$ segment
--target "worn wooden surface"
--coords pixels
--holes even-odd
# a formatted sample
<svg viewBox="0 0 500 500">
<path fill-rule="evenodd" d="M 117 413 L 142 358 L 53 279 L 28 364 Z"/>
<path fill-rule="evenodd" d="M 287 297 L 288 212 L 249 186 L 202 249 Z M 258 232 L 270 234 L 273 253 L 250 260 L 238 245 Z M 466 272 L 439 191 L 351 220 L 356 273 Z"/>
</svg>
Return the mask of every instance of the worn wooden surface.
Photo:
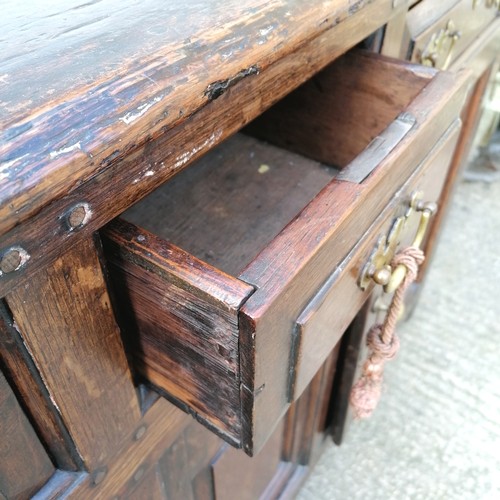
<svg viewBox="0 0 500 500">
<path fill-rule="evenodd" d="M 349 401 L 350 391 L 353 383 L 358 377 L 367 352 L 366 343 L 366 335 L 372 325 L 383 321 L 386 313 L 385 309 L 392 298 L 383 292 L 382 288 L 377 286 L 364 306 L 349 327 L 341 342 L 339 356 L 339 364 L 336 371 L 330 411 L 332 437 L 337 444 L 341 444 L 349 424 L 353 417 L 349 407 Z M 443 192 L 446 185 L 450 164 L 460 131 L 459 127 L 454 126 L 407 183 L 395 201 L 392 210 L 396 213 L 395 206 L 407 203 L 410 194 L 417 190 L 422 192 L 425 200 L 436 201 L 439 207 L 438 214 L 441 209 Z M 400 248 L 410 245 L 413 240 L 418 224 L 419 214 L 417 213 L 408 222 L 408 226 L 401 236 Z M 358 261 L 357 269 L 361 268 L 373 247 L 369 247 L 361 252 L 362 258 L 353 258 Z M 389 218 L 373 232 L 385 236 L 390 228 Z M 305 341 L 310 343 L 315 341 L 311 336 Z M 325 310 L 324 322 L 329 314 Z M 425 247 L 429 248 L 428 238 Z M 315 326 L 319 326 L 317 320 Z"/>
<path fill-rule="evenodd" d="M 458 119 L 443 136 L 424 161 L 381 213 L 365 235 L 339 266 L 337 271 L 331 275 L 298 318 L 293 350 L 295 355 L 294 372 L 291 379 L 291 397 L 294 399 L 302 393 L 330 352 L 339 341 L 341 336 L 367 298 L 370 290 L 362 291 L 357 284 L 362 268 L 380 236 L 388 233 L 395 218 L 404 213 L 413 192 L 421 191 L 425 200 L 439 203 L 441 191 L 445 182 L 450 161 L 457 142 L 460 126 Z M 405 229 L 405 236 L 400 239 L 405 244 L 411 244 L 420 217 L 420 213 L 415 213 Z"/>
<path fill-rule="evenodd" d="M 237 134 L 206 155 L 190 167 L 123 214 L 123 218 L 172 243 L 200 259 L 233 276 L 237 276 L 255 257 L 300 211 L 335 176 L 336 170 L 241 134 Z"/>
<path fill-rule="evenodd" d="M 4 376 L 0 371 L 0 433 L 1 437 L 0 456 L 0 497 L 7 499 L 18 499 L 27 498 L 37 491 L 49 478 L 54 471 L 54 467 L 21 408 Z"/>
<path fill-rule="evenodd" d="M 40 373 L 48 392 L 76 446 L 76 451 L 87 468 L 92 470 L 103 464 L 121 442 L 122 436 L 135 425 L 140 416 L 138 403 L 119 333 L 112 311 L 94 241 L 90 239 L 85 241 L 46 270 L 30 277 L 30 282 L 18 288 L 6 297 L 21 337 Z"/>
<path fill-rule="evenodd" d="M 241 278 L 257 287 L 256 291 L 243 306 L 240 325 L 243 337 L 241 355 L 242 377 L 255 372 L 255 379 L 243 379 L 244 416 L 251 420 L 242 428 L 251 430 L 247 440 L 248 446 L 258 449 L 288 405 L 288 398 L 283 383 L 289 376 L 288 369 L 280 361 L 284 351 L 291 351 L 290 332 L 294 321 L 309 299 L 333 270 L 332 264 L 341 261 L 393 195 L 423 158 L 436 139 L 441 136 L 458 114 L 463 102 L 467 79 L 466 75 L 449 75 L 439 74 L 406 109 L 417 118 L 417 125 L 368 178 L 364 183 L 358 185 L 334 180 L 316 198 L 259 256 L 242 274 Z M 290 298 L 287 302 L 276 300 L 279 295 Z"/>
<path fill-rule="evenodd" d="M 457 116 L 462 105 L 467 87 L 467 76 L 438 74 L 405 110 L 417 118 L 417 124 L 361 185 L 333 180 L 316 198 L 259 256 L 241 275 L 241 279 L 256 286 L 256 291 L 243 306 L 240 323 L 242 339 L 241 345 L 243 416 L 250 420 L 242 428 L 249 431 L 245 446 L 259 448 L 288 406 L 288 396 L 282 384 L 289 376 L 289 368 L 282 363 L 282 353 L 291 350 L 290 334 L 295 319 L 310 298 L 367 229 L 395 192 L 411 174 L 433 144 L 445 131 Z"/>
<path fill-rule="evenodd" d="M 77 92 L 66 104 L 49 106 L 41 114 L 12 125 L 6 132 L 1 154 L 4 159 L 1 181 L 0 226 L 0 249 L 21 245 L 31 257 L 19 271 L 0 276 L 0 295 L 25 280 L 30 272 L 51 262 L 77 241 L 89 235 L 213 146 L 243 126 L 276 101 L 391 18 L 393 12 L 391 0 L 363 1 L 331 0 L 312 6 L 297 0 L 287 2 L 275 1 L 255 10 L 249 17 L 237 17 L 234 8 L 223 11 L 239 18 L 234 27 L 223 14 L 215 25 L 221 27 L 209 33 L 210 41 L 200 41 L 200 51 L 189 51 L 184 45 L 166 46 L 151 56 L 153 60 L 141 59 L 137 67 L 126 66 L 125 75 L 93 86 L 82 94 Z M 79 202 L 89 203 L 89 219 L 84 227 L 69 232 L 65 221 L 69 210 Z M 220 45 L 235 37 L 234 54 L 223 65 L 220 60 Z M 247 43 L 241 42 L 249 32 L 258 36 Z M 213 89 L 226 90 L 215 101 Z M 207 26 L 214 26 L 213 18 L 207 17 Z M 264 36 L 259 33 L 271 27 L 272 31 Z M 153 101 L 165 93 L 165 100 Z M 259 67 L 258 74 L 248 69 Z M 27 148 L 34 152 L 24 157 Z M 243 11 L 250 6 L 246 1 Z"/>
</svg>

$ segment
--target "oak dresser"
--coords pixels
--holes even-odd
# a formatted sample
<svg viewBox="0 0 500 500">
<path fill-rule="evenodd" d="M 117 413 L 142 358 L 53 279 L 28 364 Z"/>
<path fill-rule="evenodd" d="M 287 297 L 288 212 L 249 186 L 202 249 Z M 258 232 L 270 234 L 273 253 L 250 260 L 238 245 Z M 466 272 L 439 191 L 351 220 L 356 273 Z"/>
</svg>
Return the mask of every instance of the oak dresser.
<svg viewBox="0 0 500 500">
<path fill-rule="evenodd" d="M 395 251 L 413 242 L 424 249 L 428 257 L 407 299 L 407 310 L 416 302 L 455 184 L 469 152 L 488 84 L 496 73 L 500 48 L 499 1 L 491 0 L 423 0 L 226 0 L 158 1 L 74 0 L 24 8 L 9 0 L 3 9 L 0 65 L 0 497 L 9 498 L 242 499 L 292 497 L 319 456 L 326 438 L 340 442 L 350 419 L 349 392 L 364 356 L 366 332 L 386 308 L 391 295 L 386 277 L 396 273 L 389 265 Z"/>
</svg>

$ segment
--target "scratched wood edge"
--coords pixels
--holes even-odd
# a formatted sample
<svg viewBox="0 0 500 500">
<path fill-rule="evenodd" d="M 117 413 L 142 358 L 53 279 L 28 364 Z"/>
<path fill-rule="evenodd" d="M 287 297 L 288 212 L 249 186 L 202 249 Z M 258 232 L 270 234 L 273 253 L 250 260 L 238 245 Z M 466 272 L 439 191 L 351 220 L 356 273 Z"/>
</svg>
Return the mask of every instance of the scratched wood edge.
<svg viewBox="0 0 500 500">
<path fill-rule="evenodd" d="M 162 77 L 162 67 L 157 67 L 169 53 L 170 46 L 151 56 L 151 60 L 142 61 L 135 76 L 149 85 L 151 79 L 155 80 L 160 88 L 145 104 L 142 98 L 133 100 L 123 109 L 118 106 L 102 114 L 100 121 L 84 132 L 93 138 L 89 145 L 82 147 L 81 142 L 70 136 L 71 144 L 60 138 L 57 146 L 51 151 L 31 151 L 28 158 L 25 151 L 17 145 L 26 135 L 37 137 L 36 122 L 40 122 L 42 137 L 45 126 L 59 118 L 60 106 L 54 105 L 40 115 L 24 120 L 6 132 L 6 155 L 9 163 L 19 171 L 41 171 L 34 176 L 26 175 L 20 188 L 17 176 L 10 182 L 5 183 L 0 213 L 0 231 L 4 232 L 40 210 L 44 206 L 72 189 L 73 185 L 90 178 L 167 130 L 177 125 L 244 79 L 265 71 L 273 63 L 354 15 L 361 15 L 364 6 L 370 4 L 369 0 L 358 0 L 354 2 L 331 2 L 330 9 L 310 9 L 299 3 L 289 17 L 284 14 L 292 9 L 289 5 L 278 6 L 276 14 L 281 14 L 281 32 L 286 32 L 287 44 L 279 38 L 271 43 L 244 49 L 240 58 L 235 58 L 222 69 L 220 64 L 212 65 L 207 76 L 194 82 L 188 77 L 188 81 L 175 87 L 170 79 Z M 103 93 L 113 95 L 114 91 L 130 84 L 130 71 L 121 78 L 102 83 L 95 88 L 85 89 L 63 108 L 64 115 L 77 116 L 88 107 L 87 100 L 98 100 Z M 127 127 L 128 142 L 120 143 L 123 131 L 107 124 L 110 114 L 116 113 Z M 202 74 L 206 73 L 207 67 L 201 54 L 187 66 L 203 69 Z M 164 106 L 156 106 L 168 97 L 171 102 L 169 108 L 183 112 L 165 114 Z M 72 131 L 71 121 L 61 120 L 66 131 Z M 72 174 L 76 161 L 78 165 L 78 175 Z M 248 60 L 252 63 L 241 69 L 242 62 Z M 181 75 L 175 75 L 174 80 L 178 82 Z M 186 99 L 186 88 L 191 100 Z M 148 72 L 148 80 L 143 74 Z M 54 136 L 60 135 L 52 130 Z M 9 157 L 15 152 L 14 158 Z"/>
<path fill-rule="evenodd" d="M 69 471 L 73 471 L 81 468 L 83 463 L 75 449 L 75 445 L 57 409 L 52 402 L 49 392 L 19 333 L 14 326 L 12 315 L 4 301 L 0 299 L 0 364 L 5 375 L 11 384 L 14 390 L 20 397 L 18 398 L 37 433 L 52 459 L 58 467 Z"/>
<path fill-rule="evenodd" d="M 312 257 L 324 241 L 328 241 L 345 224 L 352 224 L 351 210 L 343 210 L 341 214 L 337 213 L 338 207 L 328 205 L 328 198 L 348 200 L 360 206 L 370 202 L 371 216 L 363 220 L 364 227 L 358 226 L 347 242 L 343 242 L 345 249 L 344 256 L 384 208 L 394 193 L 392 189 L 384 189 L 380 191 L 376 189 L 388 183 L 396 189 L 402 186 L 412 173 L 414 168 L 424 159 L 428 151 L 428 145 L 438 140 L 448 127 L 461 108 L 470 85 L 470 74 L 466 71 L 462 71 L 457 74 L 439 73 L 424 87 L 423 92 L 412 101 L 405 110 L 416 117 L 417 123 L 395 148 L 386 156 L 375 170 L 359 185 L 334 179 L 317 196 L 241 273 L 239 278 L 255 286 L 256 291 L 244 306 L 245 310 L 256 312 L 256 308 L 264 307 L 282 292 L 282 286 L 273 279 L 279 275 L 281 284 L 286 284 L 289 279 L 301 271 L 308 260 L 302 255 L 294 254 L 289 235 L 296 234 L 302 239 L 304 234 L 309 236 L 310 244 L 309 252 Z M 321 234 L 321 241 L 304 230 L 308 224 L 309 212 L 313 213 L 321 203 L 331 214 L 332 220 L 328 229 Z M 293 259 L 294 265 L 289 265 L 287 258 Z M 397 169 L 391 169 L 389 165 L 398 165 Z"/>
<path fill-rule="evenodd" d="M 358 2 L 348 17 L 330 25 L 317 36 L 265 67 L 258 74 L 242 79 L 216 100 L 208 102 L 175 128 L 166 130 L 153 141 L 148 142 L 122 158 L 116 158 L 85 182 L 75 182 L 73 191 L 48 204 L 34 199 L 32 207 L 38 207 L 38 213 L 2 236 L 0 240 L 0 248 L 6 249 L 20 245 L 27 253 L 29 257 L 21 268 L 15 272 L 0 276 L 0 297 L 26 280 L 30 271 L 50 263 L 77 242 L 102 226 L 214 146 L 249 122 L 282 97 L 379 27 L 393 15 L 392 2 L 386 1 L 382 5 L 370 3 Z M 88 217 L 85 225 L 74 229 L 68 228 L 67 219 L 72 207 L 80 203 L 86 203 L 88 207 Z M 102 197 L 102 186 L 106 186 L 106 199 L 113 199 L 113 203 L 107 203 Z M 186 150 L 186 137 L 190 138 L 191 149 Z M 254 98 L 256 92 L 261 96 L 257 102 Z M 283 82 L 283 74 L 288 76 Z"/>
<path fill-rule="evenodd" d="M 237 310 L 253 291 L 253 287 L 225 273 L 195 257 L 180 248 L 137 226 L 120 218 L 108 224 L 101 234 L 109 255 L 113 255 L 115 259 L 126 260 L 160 276 L 170 282 L 178 286 L 183 286 L 195 292 L 199 297 L 224 310 L 230 311 Z"/>
</svg>

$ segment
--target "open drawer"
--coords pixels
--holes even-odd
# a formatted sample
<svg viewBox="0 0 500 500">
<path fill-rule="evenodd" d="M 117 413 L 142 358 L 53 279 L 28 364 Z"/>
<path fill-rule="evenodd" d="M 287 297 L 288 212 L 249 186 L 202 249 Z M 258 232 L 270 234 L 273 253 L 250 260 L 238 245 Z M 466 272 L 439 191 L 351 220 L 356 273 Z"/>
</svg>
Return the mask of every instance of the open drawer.
<svg viewBox="0 0 500 500">
<path fill-rule="evenodd" d="M 243 447 L 249 455 L 261 448 L 288 407 L 322 363 L 308 367 L 304 377 L 296 371 L 296 320 L 328 279 L 336 272 L 356 284 L 361 263 L 349 260 L 349 253 L 361 239 L 373 238 L 371 226 L 426 157 L 455 124 L 465 93 L 465 78 L 356 51 L 346 55 L 271 109 L 247 130 L 283 147 L 278 147 L 245 135 L 234 136 L 107 226 L 103 238 L 128 351 L 138 372 L 160 391 L 234 445 Z M 359 309 L 358 304 L 346 313 L 332 315 L 327 335 L 336 342 Z M 362 302 L 370 293 L 370 286 L 355 298 Z M 351 299 L 333 295 L 340 305 Z M 302 381 L 297 391 L 296 377 Z"/>
</svg>

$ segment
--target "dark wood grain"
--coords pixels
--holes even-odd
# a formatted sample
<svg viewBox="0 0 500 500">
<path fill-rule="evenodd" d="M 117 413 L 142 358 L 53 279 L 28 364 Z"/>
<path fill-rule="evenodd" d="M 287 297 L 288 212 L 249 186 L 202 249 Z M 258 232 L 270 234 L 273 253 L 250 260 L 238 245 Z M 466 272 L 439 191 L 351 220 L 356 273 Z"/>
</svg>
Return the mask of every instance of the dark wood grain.
<svg viewBox="0 0 500 500">
<path fill-rule="evenodd" d="M 290 407 L 285 418 L 285 422 L 283 454 L 283 459 L 294 464 L 305 466 L 312 469 L 324 448 L 329 430 L 330 422 L 328 418 L 328 413 L 332 388 L 337 365 L 340 346 L 340 342 L 329 355 L 327 359 L 317 372 L 310 384 L 300 397 Z"/>
<path fill-rule="evenodd" d="M 27 498 L 37 491 L 53 473 L 54 467 L 17 401 L 3 374 L 0 372 L 0 431 L 2 438 L 0 449 L 0 496 L 7 499 L 18 499 Z"/>
<path fill-rule="evenodd" d="M 122 435 L 135 426 L 140 417 L 137 399 L 117 326 L 112 311 L 94 241 L 86 240 L 77 248 L 60 259 L 50 268 L 31 277 L 29 283 L 15 290 L 6 299 L 12 313 L 21 337 L 42 377 L 52 400 L 75 444 L 78 452 L 86 467 L 91 470 L 103 464 L 121 442 Z"/>
<path fill-rule="evenodd" d="M 200 259 L 236 277 L 256 256 L 317 194 L 335 176 L 336 170 L 300 156 L 243 135 L 237 134 L 206 155 L 190 168 L 184 171 L 123 214 L 123 218 L 172 243 Z"/>
<path fill-rule="evenodd" d="M 299 209 L 286 199 L 284 211 L 274 202 L 265 200 L 267 191 L 259 184 L 252 190 L 248 175 L 235 187 L 234 176 L 245 171 L 243 157 L 254 152 L 258 162 L 250 164 L 252 174 L 269 149 L 260 145 L 258 155 L 251 139 L 236 139 L 222 149 L 228 148 L 227 157 L 214 152 L 200 166 L 202 174 L 190 173 L 179 176 L 174 187 L 156 195 L 144 206 L 131 210 L 132 219 L 153 228 L 177 245 L 177 239 L 204 258 L 214 245 L 213 263 L 237 270 L 251 255 L 228 251 L 228 259 L 224 254 L 224 243 L 229 247 L 235 240 L 219 241 L 234 231 L 238 239 L 244 228 L 226 225 L 227 214 L 238 213 L 237 221 L 242 221 L 244 215 L 253 229 L 249 230 L 250 250 L 261 251 L 240 275 L 242 280 L 253 285 L 256 291 L 192 256 L 158 237 L 124 222 L 115 222 L 107 232 L 117 291 L 130 328 L 129 343 L 138 369 L 148 380 L 231 442 L 244 447 L 251 454 L 257 425 L 265 430 L 259 440 L 260 447 L 289 404 L 287 389 L 289 376 L 294 374 L 295 351 L 291 343 L 294 321 L 311 298 L 353 247 L 458 114 L 464 96 L 467 79 L 463 74 L 457 78 L 381 59 L 383 74 L 391 69 L 408 83 L 420 82 L 420 86 L 403 100 L 389 88 L 377 87 L 374 115 L 379 103 L 382 112 L 375 132 L 383 130 L 399 112 L 406 110 L 416 117 L 416 125 L 383 159 L 365 181 L 358 183 L 333 180 L 272 240 L 279 228 L 267 220 L 269 212 L 276 213 L 280 224 Z M 349 277 L 356 298 L 342 313 L 339 309 L 333 342 L 321 355 L 326 357 L 366 297 Z M 231 207 L 247 197 L 254 198 L 257 194 L 265 199 L 252 202 L 268 209 L 259 222 L 259 216 Z M 362 75 L 364 66 L 373 79 L 377 72 L 373 60 L 364 55 L 354 55 L 357 71 Z M 310 364 L 310 371 L 299 386 L 302 391 L 324 358 Z M 330 134 L 312 134 L 320 145 L 330 140 Z M 216 182 L 206 182 L 205 171 L 215 176 L 219 167 L 221 171 Z M 256 407 L 273 416 L 271 421 L 254 414 Z M 272 158 L 298 159 L 270 149 Z M 211 389 L 215 382 L 221 387 L 216 396 Z M 249 145 L 251 153 L 235 153 Z M 239 191 L 243 186 L 249 190 L 249 196 Z M 221 352 L 222 338 L 227 338 L 225 348 Z M 314 180 L 312 193 L 316 193 L 318 182 Z M 268 318 L 262 324 L 262 334 L 259 325 L 263 316 Z M 193 181 L 203 185 L 193 189 Z M 269 374 L 261 379 L 259 371 Z M 341 275 L 345 266 L 337 270 Z"/>
<path fill-rule="evenodd" d="M 349 399 L 352 386 L 355 381 L 367 350 L 364 340 L 369 329 L 375 321 L 376 316 L 372 310 L 373 303 L 382 291 L 375 291 L 375 297 L 370 298 L 359 312 L 343 336 L 339 345 L 338 361 L 332 389 L 332 393 L 328 415 L 328 419 L 330 423 L 330 430 L 334 444 L 341 445 L 351 421 L 349 406 Z"/>
<path fill-rule="evenodd" d="M 267 18 L 266 25 L 286 23 L 282 30 L 273 30 L 272 43 L 242 45 L 244 56 L 236 51 L 234 60 L 221 74 L 216 40 L 206 46 L 207 53 L 195 54 L 197 63 L 185 58 L 181 66 L 185 72 L 173 75 L 174 81 L 182 80 L 168 96 L 168 116 L 164 117 L 164 102 L 150 108 L 129 126 L 120 120 L 128 111 L 148 103 L 152 98 L 149 77 L 160 83 L 159 93 L 170 85 L 168 75 L 158 75 L 144 68 L 132 72 L 142 82 L 138 84 L 142 96 L 117 114 L 99 102 L 101 93 L 115 93 L 126 86 L 132 76 L 127 73 L 126 82 L 114 82 L 118 90 L 91 88 L 85 96 L 76 96 L 76 107 L 63 107 L 64 120 L 58 115 L 54 118 L 39 116 L 43 123 L 17 135 L 7 142 L 4 149 L 5 158 L 9 158 L 3 180 L 0 224 L 0 250 L 20 245 L 31 257 L 17 272 L 0 275 L 0 296 L 26 279 L 28 273 L 50 263 L 78 241 L 88 236 L 216 144 L 239 129 L 276 101 L 384 23 L 392 14 L 392 0 L 380 0 L 376 2 L 358 1 L 353 8 L 347 0 L 331 0 L 312 9 L 295 0 L 289 4 L 291 16 L 285 16 L 287 4 L 282 5 Z M 78 143 L 78 137 L 64 138 L 66 131 L 78 134 L 88 134 L 94 149 L 87 145 L 84 152 L 77 148 L 51 159 L 49 153 L 40 153 L 44 158 L 37 160 L 37 152 L 22 158 L 30 164 L 23 166 L 12 163 L 12 149 L 28 147 L 21 145 L 28 139 L 37 142 L 39 133 L 43 136 L 39 143 L 43 150 L 45 143 L 58 152 Z M 241 79 L 216 100 L 208 101 L 203 92 L 211 82 L 234 76 L 243 68 L 256 65 L 260 68 L 260 73 Z M 65 220 L 70 209 L 82 201 L 89 204 L 90 218 L 84 227 L 69 232 Z M 93 130 L 86 132 L 79 122 L 72 125 L 66 119 L 79 119 L 85 115 Z M 112 120 L 111 130 L 103 129 L 100 118 Z M 63 136 L 57 135 L 53 123 L 61 124 Z M 159 72 L 167 72 L 158 55 Z M 50 121 L 50 138 L 46 137 L 46 120 Z M 80 102 L 88 98 L 90 110 Z M 236 31 L 246 26 L 243 18 L 241 22 Z M 216 63 L 206 65 L 205 58 L 213 62 L 212 55 Z M 207 68 L 215 73 L 206 75 Z M 51 138 L 62 142 L 55 145 Z M 225 39 L 227 34 L 216 32 Z M 31 144 L 36 152 L 40 149 Z"/>
</svg>

